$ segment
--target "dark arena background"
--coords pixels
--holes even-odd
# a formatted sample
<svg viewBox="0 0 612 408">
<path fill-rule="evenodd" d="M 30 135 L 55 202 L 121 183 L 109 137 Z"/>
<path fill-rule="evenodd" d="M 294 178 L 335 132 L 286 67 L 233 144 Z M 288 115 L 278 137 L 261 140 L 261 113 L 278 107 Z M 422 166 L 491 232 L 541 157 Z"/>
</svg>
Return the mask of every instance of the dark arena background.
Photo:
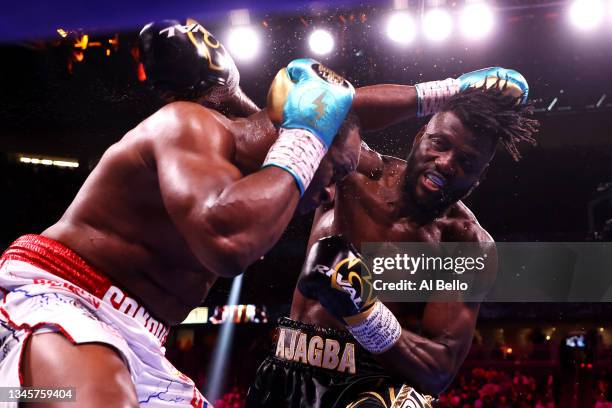
<svg viewBox="0 0 612 408">
<path fill-rule="evenodd" d="M 216 2 L 212 4 L 156 7 L 139 14 L 136 3 L 121 14 L 119 4 L 75 2 L 75 15 L 63 20 L 61 11 L 38 8 L 33 24 L 8 24 L 9 20 L 23 18 L 28 12 L 15 9 L 3 18 L 0 73 L 0 186 L 1 208 L 0 249 L 4 249 L 22 233 L 39 233 L 59 218 L 105 149 L 163 104 L 147 87 L 139 69 L 138 32 L 150 19 L 194 17 L 223 42 L 234 57 L 241 74 L 241 88 L 260 106 L 264 106 L 267 89 L 276 72 L 296 57 L 316 57 L 358 86 L 386 83 L 408 84 L 457 76 L 465 72 L 493 65 L 516 69 L 527 77 L 541 127 L 537 147 L 525 149 L 522 161 L 516 163 L 501 150 L 481 186 L 466 202 L 496 241 L 555 242 L 609 241 L 612 234 L 612 1 L 497 0 L 488 2 L 495 18 L 489 34 L 483 39 L 468 39 L 462 34 L 460 21 L 464 0 L 410 1 L 283 3 Z M 451 386 L 440 397 L 440 407 L 612 407 L 612 305 L 605 303 L 573 304 L 483 303 L 471 352 Z M 312 215 L 296 218 L 273 250 L 245 272 L 236 306 L 227 306 L 232 280 L 220 279 L 203 306 L 190 316 L 191 322 L 172 329 L 167 346 L 167 357 L 205 391 L 208 387 L 214 351 L 221 340 L 228 342 L 229 352 L 222 360 L 222 390 L 215 407 L 240 408 L 257 367 L 271 347 L 271 332 L 278 317 L 288 314 L 293 290 L 303 261 Z M 381 153 L 405 157 L 421 123 L 417 120 L 380 132 L 362 135 L 365 141 Z M 428 40 L 421 28 L 422 15 L 435 6 L 449 11 L 454 28 L 448 37 L 437 42 Z M 391 40 L 387 24 L 392 14 L 400 11 L 412 15 L 416 36 L 407 44 Z M 316 28 L 328 31 L 334 44 L 328 54 L 318 54 L 309 47 L 309 37 Z M 229 39 L 230 29 L 247 24 L 255 33 L 246 37 L 252 44 Z M 225 323 L 233 325 L 233 337 L 220 336 Z M 112 15 L 124 15 L 113 25 Z M 486 24 L 477 18 L 472 28 Z"/>
</svg>

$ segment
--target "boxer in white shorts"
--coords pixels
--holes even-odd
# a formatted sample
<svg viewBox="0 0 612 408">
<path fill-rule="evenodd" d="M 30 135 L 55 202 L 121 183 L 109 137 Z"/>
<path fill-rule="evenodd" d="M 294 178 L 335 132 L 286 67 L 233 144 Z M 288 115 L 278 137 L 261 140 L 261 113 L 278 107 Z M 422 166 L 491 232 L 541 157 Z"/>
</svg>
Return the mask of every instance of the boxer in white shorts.
<svg viewBox="0 0 612 408">
<path fill-rule="evenodd" d="M 164 359 L 163 342 L 168 326 L 180 323 L 193 308 L 200 305 L 219 276 L 235 277 L 272 248 L 297 210 L 313 209 L 322 201 L 323 191 L 334 179 L 355 169 L 361 144 L 358 133 L 338 131 L 351 105 L 353 89 L 349 83 L 315 61 L 303 60 L 282 71 L 270 90 L 273 109 L 261 111 L 246 118 L 233 120 L 193 102 L 176 102 L 168 104 L 135 127 L 106 151 L 60 220 L 38 235 L 19 238 L 2 257 L 0 328 L 0 368 L 1 384 L 29 387 L 75 387 L 77 406 L 100 407 L 174 406 L 201 407 L 208 405 L 189 380 Z M 201 69 L 198 85 L 185 93 L 196 101 L 213 87 L 205 67 L 221 48 L 201 26 L 167 27 L 152 24 L 147 26 L 162 44 L 179 41 L 184 52 L 192 52 Z M 42 402 L 43 407 L 75 406 L 72 402 Z M 209 69 L 220 70 L 226 85 L 232 83 L 223 67 L 210 65 Z M 270 120 L 276 117 L 280 130 Z"/>
<path fill-rule="evenodd" d="M 151 316 L 144 307 L 88 264 L 70 249 L 57 242 L 42 236 L 26 235 L 14 242 L 3 255 L 0 267 L 0 324 L 2 328 L 0 332 L 0 383 L 4 386 L 19 387 L 23 385 L 22 365 L 24 348 L 31 337 L 44 333 L 60 333 L 73 344 L 103 344 L 114 350 L 128 368 L 134 385 L 138 402 L 142 406 L 205 407 L 209 406 L 191 380 L 176 369 L 165 357 L 164 344 L 169 328 Z M 85 403 L 76 394 L 76 402 Z"/>
</svg>

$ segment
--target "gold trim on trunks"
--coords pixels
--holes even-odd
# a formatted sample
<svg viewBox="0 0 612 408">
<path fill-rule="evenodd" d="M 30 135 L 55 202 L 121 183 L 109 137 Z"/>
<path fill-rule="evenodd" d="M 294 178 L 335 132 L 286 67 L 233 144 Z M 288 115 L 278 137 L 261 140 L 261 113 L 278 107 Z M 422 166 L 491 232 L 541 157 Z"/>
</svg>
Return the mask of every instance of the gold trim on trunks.
<svg viewBox="0 0 612 408">
<path fill-rule="evenodd" d="M 275 356 L 280 359 L 297 362 L 310 366 L 333 370 L 343 373 L 356 374 L 356 366 L 355 343 L 351 342 L 341 342 L 335 339 L 328 338 L 324 338 L 318 335 L 310 336 L 304 331 L 280 327 L 278 330 L 278 335 L 276 346 Z"/>
</svg>

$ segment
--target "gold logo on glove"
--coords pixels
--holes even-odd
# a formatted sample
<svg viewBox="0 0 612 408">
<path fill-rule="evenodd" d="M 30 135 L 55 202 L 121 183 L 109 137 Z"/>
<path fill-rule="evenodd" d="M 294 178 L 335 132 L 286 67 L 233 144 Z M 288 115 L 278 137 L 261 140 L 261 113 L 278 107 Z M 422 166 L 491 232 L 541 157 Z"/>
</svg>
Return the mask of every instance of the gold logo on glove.
<svg viewBox="0 0 612 408">
<path fill-rule="evenodd" d="M 332 283 L 332 287 L 338 290 L 348 293 L 355 304 L 362 308 L 371 304 L 376 300 L 373 298 L 372 275 L 364 262 L 359 258 L 350 257 L 343 260 L 334 266 L 334 271 L 331 276 Z"/>
<path fill-rule="evenodd" d="M 345 83 L 345 79 L 330 69 L 321 64 L 313 64 L 313 68 L 316 73 L 323 79 L 327 82 L 331 84 L 347 86 Z"/>
<path fill-rule="evenodd" d="M 325 96 L 325 92 L 322 92 L 313 102 L 313 103 L 316 107 L 315 112 L 317 112 L 317 117 L 312 121 L 315 122 L 315 123 L 323 117 L 325 113 L 325 109 L 327 108 L 327 104 L 323 102 L 323 100 Z"/>
<path fill-rule="evenodd" d="M 225 55 L 225 50 L 212 34 L 196 21 L 192 19 L 187 19 L 187 25 L 183 27 L 187 29 L 187 35 L 191 42 L 196 48 L 199 55 L 205 58 L 208 62 L 210 69 L 220 71 L 226 68 Z M 199 34 L 197 39 L 195 34 Z"/>
</svg>

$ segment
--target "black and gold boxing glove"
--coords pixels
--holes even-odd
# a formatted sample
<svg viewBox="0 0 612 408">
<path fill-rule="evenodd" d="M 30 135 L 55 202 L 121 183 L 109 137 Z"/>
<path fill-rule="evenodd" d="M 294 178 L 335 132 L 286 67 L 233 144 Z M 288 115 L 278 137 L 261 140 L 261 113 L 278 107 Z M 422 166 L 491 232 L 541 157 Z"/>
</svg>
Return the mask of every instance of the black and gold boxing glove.
<svg viewBox="0 0 612 408">
<path fill-rule="evenodd" d="M 324 308 L 345 325 L 347 329 L 364 348 L 372 353 L 377 354 L 386 351 L 396 343 L 401 335 L 401 325 L 390 310 L 374 296 L 372 284 L 372 277 L 369 270 L 355 247 L 341 236 L 336 235 L 320 239 L 311 247 L 298 281 L 298 289 L 304 296 L 318 301 Z"/>
<path fill-rule="evenodd" d="M 317 300 L 332 314 L 341 322 L 346 323 L 345 318 L 360 314 L 372 306 L 375 300 L 372 289 L 371 276 L 367 267 L 362 261 L 360 254 L 352 244 L 339 235 L 319 239 L 311 248 L 302 269 L 297 286 L 300 292 L 306 297 Z"/>
<path fill-rule="evenodd" d="M 147 24 L 140 32 L 140 54 L 147 80 L 153 89 L 175 100 L 186 100 L 195 101 L 203 97 L 206 102 L 218 105 L 238 91 L 240 76 L 232 58 L 219 41 L 198 22 L 188 18 L 185 25 L 176 20 L 164 20 Z"/>
</svg>

